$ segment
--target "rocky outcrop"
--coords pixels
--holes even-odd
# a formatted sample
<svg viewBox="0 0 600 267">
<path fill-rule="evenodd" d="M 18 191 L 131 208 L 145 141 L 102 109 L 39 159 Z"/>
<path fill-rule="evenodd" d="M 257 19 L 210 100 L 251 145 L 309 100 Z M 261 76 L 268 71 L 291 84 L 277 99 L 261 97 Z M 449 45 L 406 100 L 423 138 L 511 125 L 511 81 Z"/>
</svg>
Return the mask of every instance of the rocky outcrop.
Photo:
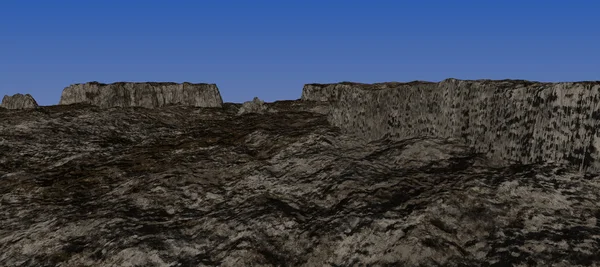
<svg viewBox="0 0 600 267">
<path fill-rule="evenodd" d="M 267 111 L 268 109 L 264 102 L 257 97 L 254 97 L 252 101 L 247 101 L 243 103 L 238 112 L 238 116 L 239 115 L 250 113 L 261 113 L 261 114 Z"/>
<path fill-rule="evenodd" d="M 384 139 L 368 142 L 330 125 L 326 115 L 310 111 L 322 104 L 305 101 L 283 101 L 265 104 L 279 112 L 252 113 L 236 116 L 240 104 L 225 103 L 222 108 L 196 108 L 185 106 L 171 106 L 149 109 L 106 109 L 81 104 L 41 107 L 33 111 L 12 111 L 0 121 L 0 266 L 424 266 L 597 266 L 600 262 L 600 176 L 553 164 L 497 166 L 457 140 L 423 137 L 402 140 Z"/>
<path fill-rule="evenodd" d="M 38 105 L 34 98 L 29 94 L 24 94 L 26 95 L 20 94 L 19 93 L 12 96 L 5 95 L 2 100 L 1 107 L 9 109 L 27 109 L 34 108 L 38 107 Z"/>
<path fill-rule="evenodd" d="M 583 170 L 600 170 L 600 82 L 545 83 L 516 80 L 466 80 L 448 79 L 438 83 L 424 82 L 368 84 L 349 83 L 331 84 L 310 84 L 305 86 L 302 95 L 302 100 L 330 101 L 332 106 L 329 118 L 331 123 L 349 132 L 374 140 L 385 136 L 401 139 L 426 136 L 460 138 L 469 145 L 493 158 L 524 163 L 545 162 L 567 162 Z"/>
<path fill-rule="evenodd" d="M 90 82 L 83 84 L 75 84 L 65 88 L 62 93 L 59 105 L 66 105 L 76 103 L 86 103 L 102 107 L 125 107 L 136 106 L 150 108 L 160 107 L 173 104 L 200 107 L 220 107 L 223 102 L 219 90 L 215 84 L 171 83 L 159 83 L 153 82 L 137 83 L 121 82 L 109 84 L 104 84 L 96 82 Z"/>
</svg>

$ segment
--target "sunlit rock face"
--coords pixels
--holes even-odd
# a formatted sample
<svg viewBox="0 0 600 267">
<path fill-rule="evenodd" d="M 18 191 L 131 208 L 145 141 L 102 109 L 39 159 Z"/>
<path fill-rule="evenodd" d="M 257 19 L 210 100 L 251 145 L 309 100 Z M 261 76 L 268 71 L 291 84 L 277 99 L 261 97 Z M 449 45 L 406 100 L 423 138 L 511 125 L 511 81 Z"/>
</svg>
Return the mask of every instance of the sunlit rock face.
<svg viewBox="0 0 600 267">
<path fill-rule="evenodd" d="M 95 105 L 101 107 L 127 107 L 136 106 L 150 108 L 161 107 L 167 105 L 184 105 L 198 107 L 220 107 L 223 102 L 219 90 L 215 84 L 206 84 L 154 82 L 135 83 L 127 82 L 121 82 L 109 84 L 105 84 L 94 82 L 82 84 L 75 84 L 65 88 L 62 93 L 59 105 L 66 105 L 76 103 L 85 103 Z"/>
<path fill-rule="evenodd" d="M 306 84 L 302 94 L 302 100 L 326 101 L 332 104 L 329 121 L 349 133 L 354 133 L 373 141 L 385 136 L 397 139 L 428 136 L 443 138 L 458 138 L 477 151 L 495 159 L 524 163 L 555 162 L 568 163 L 582 170 L 600 170 L 600 164 L 600 82 L 545 83 L 516 80 L 466 80 L 448 79 L 438 83 L 426 82 L 366 84 L 353 83 L 325 84 Z"/>
<path fill-rule="evenodd" d="M 20 93 L 10 96 L 6 95 L 4 96 L 0 105 L 0 107 L 8 109 L 29 109 L 38 107 L 38 105 L 35 99 L 29 94 L 18 94 Z"/>
</svg>

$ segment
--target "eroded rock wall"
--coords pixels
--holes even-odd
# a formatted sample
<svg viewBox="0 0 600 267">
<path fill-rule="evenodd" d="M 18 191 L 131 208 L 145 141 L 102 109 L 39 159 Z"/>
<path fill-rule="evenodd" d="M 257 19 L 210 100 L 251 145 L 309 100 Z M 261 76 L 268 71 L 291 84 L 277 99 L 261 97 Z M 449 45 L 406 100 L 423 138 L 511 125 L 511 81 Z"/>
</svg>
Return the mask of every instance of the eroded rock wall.
<svg viewBox="0 0 600 267">
<path fill-rule="evenodd" d="M 566 162 L 576 165 L 582 170 L 600 170 L 600 150 L 599 121 L 600 82 L 550 83 L 542 83 L 517 80 L 477 80 L 473 81 L 448 79 L 438 83 L 421 82 L 372 84 L 343 83 L 339 84 L 311 84 L 304 86 L 302 100 L 330 101 L 332 106 L 329 118 L 331 123 L 349 132 L 358 134 L 370 139 L 377 139 L 386 135 L 395 138 L 409 138 L 419 136 L 433 136 L 445 138 L 460 138 L 478 151 L 498 159 L 528 163 L 547 161 Z"/>
<path fill-rule="evenodd" d="M 1 107 L 9 109 L 23 109 L 34 108 L 38 107 L 38 105 L 34 98 L 29 94 L 24 94 L 26 95 L 20 94 L 19 93 L 12 96 L 5 95 L 2 100 L 2 102 L 0 106 Z"/>
<path fill-rule="evenodd" d="M 60 103 L 58 104 L 64 105 L 76 103 L 84 103 L 91 104 L 102 107 L 120 107 L 137 106 L 149 108 L 165 106 L 171 104 L 178 104 L 199 107 L 221 107 L 223 102 L 219 90 L 215 84 L 172 83 L 156 83 L 152 82 L 140 83 L 118 82 L 120 83 L 105 84 L 94 82 L 82 84 L 75 84 L 65 88 L 62 93 Z"/>
</svg>

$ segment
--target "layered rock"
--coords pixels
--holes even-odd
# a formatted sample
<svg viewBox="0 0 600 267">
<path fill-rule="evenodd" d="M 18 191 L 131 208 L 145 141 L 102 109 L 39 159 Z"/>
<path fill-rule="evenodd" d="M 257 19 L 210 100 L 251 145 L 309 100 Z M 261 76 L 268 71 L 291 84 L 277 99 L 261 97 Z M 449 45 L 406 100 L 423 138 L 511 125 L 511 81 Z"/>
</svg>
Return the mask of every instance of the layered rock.
<svg viewBox="0 0 600 267">
<path fill-rule="evenodd" d="M 25 94 L 25 95 L 17 93 L 18 94 L 16 94 L 12 96 L 5 95 L 2 100 L 1 107 L 9 109 L 27 109 L 39 107 L 35 99 L 29 94 Z"/>
<path fill-rule="evenodd" d="M 96 82 L 90 82 L 83 84 L 75 84 L 65 88 L 62 93 L 59 105 L 66 105 L 76 103 L 86 103 L 95 105 L 101 107 L 126 107 L 135 106 L 152 108 L 173 104 L 200 107 L 220 107 L 223 102 L 219 90 L 215 84 L 171 83 L 163 83 L 149 82 L 141 83 L 121 82 L 109 84 L 104 84 Z"/>
<path fill-rule="evenodd" d="M 329 124 L 325 115 L 310 111 L 321 104 L 302 100 L 264 104 L 280 112 L 251 113 L 236 117 L 240 104 L 225 103 L 222 108 L 198 108 L 176 106 L 148 109 L 105 109 L 83 104 L 40 107 L 35 111 L 16 111 L 0 120 L 0 266 L 424 266 L 597 266 L 600 262 L 600 177 L 554 164 L 491 166 L 489 160 L 456 140 L 423 137 L 403 140 L 383 139 L 368 143 Z"/>
<path fill-rule="evenodd" d="M 453 137 L 459 138 L 477 150 L 495 158 L 525 163 L 555 161 L 573 164 L 581 169 L 600 170 L 600 82 L 545 83 L 516 80 L 466 80 L 448 79 L 438 83 L 423 82 L 368 84 L 349 83 L 331 84 L 311 84 L 304 86 L 302 100 L 331 101 L 332 107 L 329 119 L 331 123 L 348 131 L 370 139 L 376 139 L 386 136 L 402 139 L 418 136 Z"/>
</svg>

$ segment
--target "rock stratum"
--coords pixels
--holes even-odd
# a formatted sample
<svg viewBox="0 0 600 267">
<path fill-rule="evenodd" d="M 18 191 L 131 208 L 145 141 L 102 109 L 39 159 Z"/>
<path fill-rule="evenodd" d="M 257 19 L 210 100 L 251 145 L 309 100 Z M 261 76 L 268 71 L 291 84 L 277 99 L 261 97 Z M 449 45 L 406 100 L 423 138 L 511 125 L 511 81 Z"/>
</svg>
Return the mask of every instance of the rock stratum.
<svg viewBox="0 0 600 267">
<path fill-rule="evenodd" d="M 492 154 L 481 152 L 463 136 L 450 138 L 425 134 L 404 138 L 366 126 L 372 110 L 362 101 L 350 101 L 350 92 L 358 97 L 371 97 L 374 106 L 383 105 L 372 98 L 378 90 L 383 96 L 394 97 L 390 85 L 352 85 L 349 89 L 325 91 L 328 86 L 313 86 L 313 91 L 305 89 L 303 98 L 327 101 L 282 101 L 266 103 L 257 99 L 243 104 L 225 103 L 218 107 L 194 107 L 186 105 L 169 105 L 151 108 L 135 107 L 102 107 L 82 103 L 42 107 L 29 110 L 0 109 L 0 266 L 405 266 L 600 266 L 600 173 L 592 171 L 581 172 L 579 165 L 566 162 L 498 162 Z M 334 126 L 353 102 L 359 111 L 348 117 L 349 126 Z M 400 86 L 431 86 L 426 83 L 411 83 Z M 409 126 L 425 128 L 420 123 Z"/>
<path fill-rule="evenodd" d="M 541 83 L 518 80 L 464 80 L 448 79 L 438 83 L 424 82 L 364 84 L 346 82 L 335 84 L 308 84 L 303 88 L 302 100 L 327 101 L 333 104 L 329 120 L 332 124 L 352 133 L 374 140 L 386 136 L 399 139 L 427 136 L 444 138 L 453 137 L 462 139 L 464 143 L 493 158 L 524 163 L 547 162 L 564 162 L 577 166 L 582 170 L 600 171 L 600 82 Z"/>
<path fill-rule="evenodd" d="M 29 109 L 38 107 L 38 105 L 34 98 L 29 94 L 19 94 L 19 93 L 12 96 L 5 95 L 2 100 L 0 107 L 8 109 Z"/>
<path fill-rule="evenodd" d="M 83 103 L 95 105 L 101 107 L 127 107 L 136 106 L 150 108 L 161 107 L 167 105 L 183 105 L 199 107 L 220 107 L 223 102 L 219 90 L 215 84 L 174 83 L 164 82 L 147 82 L 143 83 L 125 82 L 119 82 L 110 84 L 106 84 L 95 82 L 71 85 L 63 90 L 59 104 L 64 105 L 79 103 Z"/>
</svg>

